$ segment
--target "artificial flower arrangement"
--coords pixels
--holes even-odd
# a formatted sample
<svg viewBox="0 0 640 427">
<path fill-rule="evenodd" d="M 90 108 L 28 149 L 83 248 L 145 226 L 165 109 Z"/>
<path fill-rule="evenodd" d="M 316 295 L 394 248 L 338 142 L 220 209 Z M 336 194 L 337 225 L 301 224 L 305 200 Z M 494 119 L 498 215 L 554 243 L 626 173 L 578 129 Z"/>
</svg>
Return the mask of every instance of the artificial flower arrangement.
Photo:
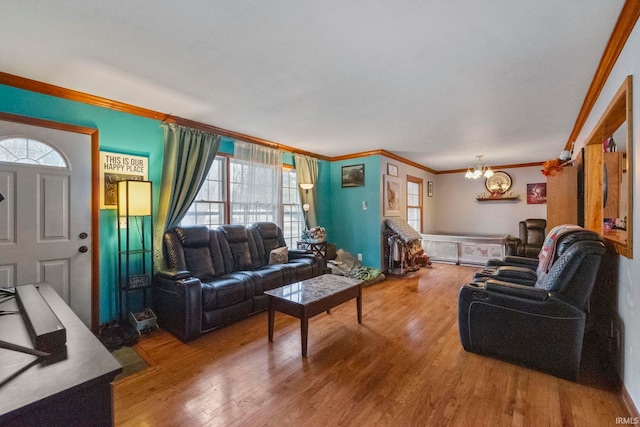
<svg viewBox="0 0 640 427">
<path fill-rule="evenodd" d="M 543 167 L 541 171 L 543 175 L 548 176 L 554 176 L 559 172 L 562 170 L 562 166 L 561 161 L 560 159 L 553 159 L 547 161 L 543 163 Z"/>
</svg>

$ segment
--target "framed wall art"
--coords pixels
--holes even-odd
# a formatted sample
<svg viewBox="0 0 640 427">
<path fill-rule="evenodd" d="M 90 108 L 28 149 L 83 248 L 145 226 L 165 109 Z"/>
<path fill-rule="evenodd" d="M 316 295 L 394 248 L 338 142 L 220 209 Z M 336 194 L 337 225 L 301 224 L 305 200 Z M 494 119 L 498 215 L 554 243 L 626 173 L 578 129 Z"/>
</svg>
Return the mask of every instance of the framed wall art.
<svg viewBox="0 0 640 427">
<path fill-rule="evenodd" d="M 384 216 L 390 217 L 391 216 L 400 216 L 400 191 L 401 183 L 399 178 L 393 177 L 385 174 L 384 179 Z"/>
<path fill-rule="evenodd" d="M 148 157 L 138 156 L 126 154 L 101 151 L 100 154 L 100 209 L 116 209 L 117 199 L 117 181 L 132 180 L 144 181 L 148 180 Z"/>
<path fill-rule="evenodd" d="M 365 185 L 364 164 L 360 164 L 356 165 L 342 166 L 342 187 L 361 187 Z"/>
<path fill-rule="evenodd" d="M 432 181 L 428 181 L 427 184 L 427 196 L 429 197 L 433 197 L 433 183 Z"/>
<path fill-rule="evenodd" d="M 395 165 L 388 163 L 387 164 L 387 174 L 391 176 L 397 177 L 398 175 L 398 167 Z"/>
<path fill-rule="evenodd" d="M 534 183 L 532 184 L 527 184 L 527 204 L 545 204 L 547 196 L 546 195 L 546 189 L 547 183 Z"/>
</svg>

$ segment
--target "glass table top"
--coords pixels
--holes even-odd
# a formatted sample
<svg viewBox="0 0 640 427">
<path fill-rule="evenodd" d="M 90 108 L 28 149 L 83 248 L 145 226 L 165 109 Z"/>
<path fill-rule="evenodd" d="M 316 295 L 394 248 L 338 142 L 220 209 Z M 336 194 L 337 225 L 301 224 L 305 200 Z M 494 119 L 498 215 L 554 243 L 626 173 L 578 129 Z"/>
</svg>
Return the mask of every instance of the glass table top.
<svg viewBox="0 0 640 427">
<path fill-rule="evenodd" d="M 295 283 L 264 292 L 266 294 L 300 304 L 305 305 L 314 302 L 341 291 L 361 284 L 363 280 L 330 274 L 326 274 Z"/>
</svg>

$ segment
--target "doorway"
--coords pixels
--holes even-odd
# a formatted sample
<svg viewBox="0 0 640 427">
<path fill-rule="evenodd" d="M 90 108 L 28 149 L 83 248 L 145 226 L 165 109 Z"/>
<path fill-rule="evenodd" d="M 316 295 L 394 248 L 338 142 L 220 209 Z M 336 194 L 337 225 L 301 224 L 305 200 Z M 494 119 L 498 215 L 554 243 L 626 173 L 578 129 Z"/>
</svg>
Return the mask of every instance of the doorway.
<svg viewBox="0 0 640 427">
<path fill-rule="evenodd" d="M 96 329 L 98 316 L 97 285 L 99 281 L 97 254 L 93 182 L 93 152 L 97 150 L 97 130 L 3 114 L 0 119 L 0 189 L 3 199 L 0 203 L 0 286 L 11 286 L 47 281 L 87 326 Z"/>
</svg>

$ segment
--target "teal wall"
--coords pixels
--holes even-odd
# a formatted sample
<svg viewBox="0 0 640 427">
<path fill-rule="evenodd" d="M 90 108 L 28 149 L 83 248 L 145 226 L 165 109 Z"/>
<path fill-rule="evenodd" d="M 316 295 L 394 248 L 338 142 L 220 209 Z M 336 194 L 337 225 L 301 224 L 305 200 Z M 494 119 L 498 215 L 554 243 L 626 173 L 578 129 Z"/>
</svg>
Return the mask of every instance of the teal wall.
<svg viewBox="0 0 640 427">
<path fill-rule="evenodd" d="M 318 223 L 327 229 L 329 241 L 354 255 L 362 252 L 364 265 L 380 267 L 381 180 L 380 175 L 380 157 L 374 156 L 337 162 L 319 161 L 319 176 L 316 190 Z M 153 183 L 153 203 L 157 203 L 161 179 L 163 148 L 163 132 L 159 121 L 12 87 L 0 84 L 0 111 L 20 115 L 98 129 L 100 150 L 144 156 L 149 157 L 149 178 Z M 100 324 L 117 317 L 116 297 L 117 281 L 117 248 L 116 219 L 114 210 L 100 210 L 100 241 L 99 245 L 100 255 Z M 365 163 L 365 187 L 341 188 L 341 166 Z M 233 154 L 233 139 L 223 138 L 220 149 L 220 153 Z M 283 158 L 285 164 L 293 165 L 293 156 L 286 152 Z M 362 210 L 362 201 L 368 201 L 369 210 Z"/>
<path fill-rule="evenodd" d="M 330 163 L 330 190 L 328 196 L 331 200 L 330 218 L 328 224 L 328 240 L 336 245 L 338 249 L 342 248 L 356 257 L 359 252 L 363 254 L 363 265 L 379 268 L 381 263 L 381 195 L 380 156 L 369 156 Z M 365 164 L 365 185 L 361 187 L 352 187 L 342 188 L 342 166 L 356 165 L 357 164 Z M 368 203 L 368 210 L 363 210 L 363 202 Z"/>
<path fill-rule="evenodd" d="M 157 201 L 161 177 L 163 149 L 163 132 L 158 121 L 116 111 L 6 86 L 0 84 L 0 111 L 15 114 L 98 129 L 101 150 L 144 156 L 149 157 L 149 178 L 153 183 L 153 198 Z M 115 210 L 100 210 L 100 227 L 100 322 L 102 323 L 116 317 L 117 261 L 117 236 L 115 232 L 116 222 Z"/>
</svg>

